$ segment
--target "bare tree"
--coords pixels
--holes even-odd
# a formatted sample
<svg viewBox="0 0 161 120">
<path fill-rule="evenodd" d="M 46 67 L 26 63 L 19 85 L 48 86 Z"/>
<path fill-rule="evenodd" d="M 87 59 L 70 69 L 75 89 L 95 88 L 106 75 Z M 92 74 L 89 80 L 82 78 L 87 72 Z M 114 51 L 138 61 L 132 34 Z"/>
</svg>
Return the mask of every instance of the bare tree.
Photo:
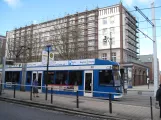
<svg viewBox="0 0 161 120">
<path fill-rule="evenodd" d="M 80 50 L 81 46 L 81 45 L 79 41 L 81 37 L 81 34 L 82 30 L 76 26 L 72 25 L 74 26 L 66 27 L 66 25 L 64 24 L 60 25 L 61 24 L 55 25 L 54 25 L 52 30 L 50 30 L 50 34 L 51 38 L 50 37 L 51 43 L 53 46 L 55 50 L 55 59 L 68 60 L 72 59 L 76 59 L 80 58 L 81 48 Z"/>
<path fill-rule="evenodd" d="M 31 24 L 30 28 L 24 27 L 24 29 L 15 29 L 13 33 L 13 39 L 12 37 L 8 38 L 6 45 L 7 47 L 7 59 L 10 59 L 16 61 L 14 62 L 19 62 L 24 63 L 31 62 L 32 58 L 32 52 L 35 48 L 34 43 L 35 45 L 35 41 L 33 39 L 33 35 L 32 26 Z"/>
</svg>

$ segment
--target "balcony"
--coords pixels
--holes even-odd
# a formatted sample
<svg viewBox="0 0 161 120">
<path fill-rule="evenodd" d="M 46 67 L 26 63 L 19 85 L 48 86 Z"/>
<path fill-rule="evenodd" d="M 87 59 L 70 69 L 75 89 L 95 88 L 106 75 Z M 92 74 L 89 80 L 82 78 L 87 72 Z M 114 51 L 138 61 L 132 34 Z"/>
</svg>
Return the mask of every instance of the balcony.
<svg viewBox="0 0 161 120">
<path fill-rule="evenodd" d="M 127 35 L 126 34 L 127 37 L 134 41 L 134 42 L 139 43 L 137 39 L 133 39 L 131 36 Z"/>
<path fill-rule="evenodd" d="M 126 42 L 137 49 L 139 49 L 138 44 L 135 45 L 133 44 L 129 41 Z"/>
<path fill-rule="evenodd" d="M 127 48 L 128 50 L 136 54 L 140 54 L 138 52 L 131 49 L 132 48 Z"/>
</svg>

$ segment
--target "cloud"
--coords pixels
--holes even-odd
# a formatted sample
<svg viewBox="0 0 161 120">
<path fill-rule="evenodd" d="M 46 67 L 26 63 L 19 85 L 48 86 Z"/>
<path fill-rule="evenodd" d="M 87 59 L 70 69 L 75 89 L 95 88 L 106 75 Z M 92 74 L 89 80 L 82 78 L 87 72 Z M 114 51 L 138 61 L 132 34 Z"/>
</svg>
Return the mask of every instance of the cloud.
<svg viewBox="0 0 161 120">
<path fill-rule="evenodd" d="M 10 7 L 14 8 L 20 6 L 20 0 L 4 0 L 4 2 L 6 2 Z"/>
</svg>

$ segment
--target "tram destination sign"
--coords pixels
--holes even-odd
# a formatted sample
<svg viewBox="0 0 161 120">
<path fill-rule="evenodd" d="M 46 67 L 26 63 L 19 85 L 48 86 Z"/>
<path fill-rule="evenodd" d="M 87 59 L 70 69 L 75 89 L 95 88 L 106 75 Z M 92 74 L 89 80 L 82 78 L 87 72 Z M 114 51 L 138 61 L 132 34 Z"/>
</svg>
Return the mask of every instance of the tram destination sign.
<svg viewBox="0 0 161 120">
<path fill-rule="evenodd" d="M 119 66 L 117 65 L 113 65 L 112 68 L 114 70 L 119 70 Z"/>
</svg>

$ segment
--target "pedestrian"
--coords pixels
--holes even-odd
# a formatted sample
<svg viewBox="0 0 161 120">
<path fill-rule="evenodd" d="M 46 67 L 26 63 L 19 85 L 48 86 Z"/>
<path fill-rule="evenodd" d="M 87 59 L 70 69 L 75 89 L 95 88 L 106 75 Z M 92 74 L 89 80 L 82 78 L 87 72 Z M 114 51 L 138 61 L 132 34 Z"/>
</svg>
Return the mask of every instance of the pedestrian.
<svg viewBox="0 0 161 120">
<path fill-rule="evenodd" d="M 160 111 L 160 119 L 161 117 L 161 84 L 158 86 L 160 86 L 158 90 L 157 89 L 156 97 L 156 101 L 160 102 L 159 103 Z"/>
<path fill-rule="evenodd" d="M 39 97 L 38 94 L 38 82 L 36 78 L 33 82 L 33 96 L 35 97 Z"/>
</svg>

